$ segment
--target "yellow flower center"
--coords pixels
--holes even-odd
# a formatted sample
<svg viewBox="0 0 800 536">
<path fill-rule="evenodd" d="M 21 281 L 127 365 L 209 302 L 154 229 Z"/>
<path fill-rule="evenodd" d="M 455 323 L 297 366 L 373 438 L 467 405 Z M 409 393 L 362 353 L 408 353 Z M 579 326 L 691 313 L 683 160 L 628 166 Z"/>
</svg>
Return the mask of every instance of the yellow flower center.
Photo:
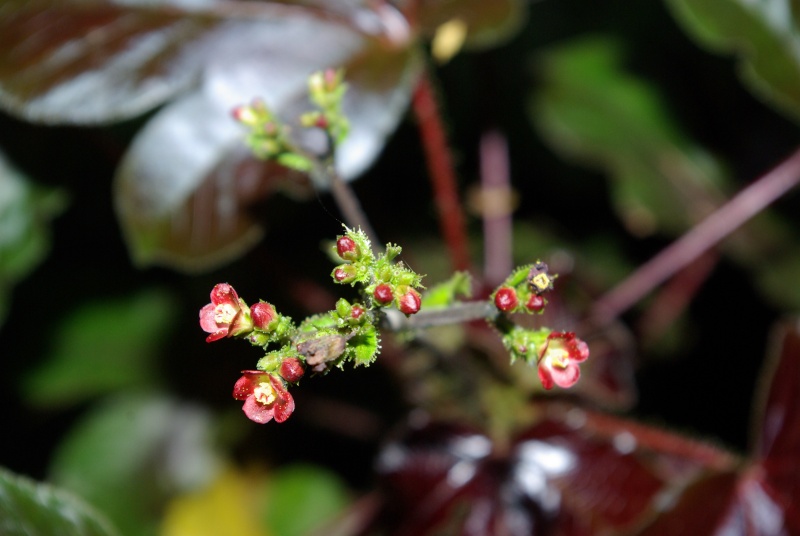
<svg viewBox="0 0 800 536">
<path fill-rule="evenodd" d="M 552 366 L 556 368 L 562 369 L 566 369 L 568 365 L 569 361 L 569 353 L 565 349 L 561 348 L 548 348 L 546 357 L 549 361 Z"/>
<path fill-rule="evenodd" d="M 531 280 L 532 285 L 540 291 L 545 291 L 550 287 L 551 283 L 551 278 L 545 273 L 541 273 L 534 276 Z"/>
<path fill-rule="evenodd" d="M 237 312 L 236 308 L 229 304 L 220 304 L 215 307 L 214 312 L 214 319 L 217 324 L 230 324 L 233 320 Z"/>
<path fill-rule="evenodd" d="M 255 386 L 253 393 L 255 400 L 261 404 L 266 405 L 272 404 L 276 400 L 276 396 L 273 388 L 270 382 L 261 382 L 256 388 Z"/>
</svg>

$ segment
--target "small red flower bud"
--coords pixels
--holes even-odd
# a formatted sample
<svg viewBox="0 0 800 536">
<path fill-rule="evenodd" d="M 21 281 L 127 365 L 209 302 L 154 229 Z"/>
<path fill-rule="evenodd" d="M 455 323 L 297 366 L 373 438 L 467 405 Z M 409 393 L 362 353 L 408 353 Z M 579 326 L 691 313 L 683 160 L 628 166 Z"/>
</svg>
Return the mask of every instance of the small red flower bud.
<svg viewBox="0 0 800 536">
<path fill-rule="evenodd" d="M 337 244 L 337 253 L 342 259 L 352 261 L 357 259 L 359 254 L 358 247 L 354 240 L 347 236 L 338 237 Z"/>
<path fill-rule="evenodd" d="M 234 119 L 240 122 L 251 125 L 256 123 L 257 119 L 252 109 L 248 106 L 237 106 L 231 112 Z"/>
<path fill-rule="evenodd" d="M 393 299 L 393 292 L 392 287 L 388 284 L 384 283 L 379 285 L 374 289 L 373 295 L 376 301 L 382 304 L 390 303 Z"/>
<path fill-rule="evenodd" d="M 516 292 L 513 288 L 507 287 L 502 287 L 496 292 L 494 301 L 497 308 L 504 312 L 512 311 L 518 304 L 518 300 Z"/>
<path fill-rule="evenodd" d="M 326 129 L 329 127 L 329 123 L 327 119 L 324 115 L 320 115 L 316 120 L 313 125 L 321 129 Z"/>
<path fill-rule="evenodd" d="M 323 75 L 325 84 L 325 89 L 330 92 L 334 90 L 338 82 L 338 74 L 336 70 L 331 68 L 325 70 Z"/>
<path fill-rule="evenodd" d="M 413 289 L 409 289 L 407 292 L 398 298 L 398 309 L 403 313 L 407 315 L 415 314 L 420 310 L 421 304 L 421 298 L 418 292 Z"/>
<path fill-rule="evenodd" d="M 290 357 L 282 361 L 279 372 L 281 377 L 283 377 L 286 381 L 294 383 L 300 380 L 304 374 L 305 371 L 302 363 L 297 357 Z"/>
<path fill-rule="evenodd" d="M 251 317 L 255 328 L 262 331 L 270 331 L 270 326 L 276 318 L 277 314 L 274 308 L 271 304 L 264 302 L 255 303 L 251 308 Z"/>
<path fill-rule="evenodd" d="M 539 296 L 540 295 L 533 294 L 529 299 L 526 304 L 527 309 L 533 312 L 539 312 L 543 310 L 545 305 L 545 301 L 543 297 Z"/>
<path fill-rule="evenodd" d="M 351 310 L 350 315 L 352 319 L 357 320 L 365 313 L 365 309 L 362 307 L 358 305 L 354 305 Z"/>
<path fill-rule="evenodd" d="M 334 269 L 332 275 L 335 281 L 339 283 L 348 283 L 354 280 L 356 275 L 355 270 L 351 265 L 343 265 L 345 266 L 340 266 Z"/>
</svg>

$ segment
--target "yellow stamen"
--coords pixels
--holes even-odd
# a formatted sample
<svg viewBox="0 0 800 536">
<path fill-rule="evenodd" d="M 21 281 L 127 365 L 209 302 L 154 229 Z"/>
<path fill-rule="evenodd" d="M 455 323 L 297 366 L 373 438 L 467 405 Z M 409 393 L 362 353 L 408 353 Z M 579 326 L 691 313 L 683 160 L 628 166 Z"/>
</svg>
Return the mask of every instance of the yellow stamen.
<svg viewBox="0 0 800 536">
<path fill-rule="evenodd" d="M 272 386 L 269 382 L 261 382 L 258 386 L 254 388 L 253 394 L 257 402 L 264 405 L 268 405 L 273 403 L 276 399 L 276 395 Z"/>
</svg>

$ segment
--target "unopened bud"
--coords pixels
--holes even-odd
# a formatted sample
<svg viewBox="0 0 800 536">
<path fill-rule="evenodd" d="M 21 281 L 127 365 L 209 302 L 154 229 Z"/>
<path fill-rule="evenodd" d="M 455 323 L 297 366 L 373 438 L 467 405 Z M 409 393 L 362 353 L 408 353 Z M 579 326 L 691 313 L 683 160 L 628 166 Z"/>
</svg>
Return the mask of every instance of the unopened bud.
<svg viewBox="0 0 800 536">
<path fill-rule="evenodd" d="M 359 250 L 358 246 L 354 240 L 347 236 L 342 236 L 338 238 L 336 245 L 338 254 L 342 259 L 350 261 L 358 260 L 357 259 L 359 255 Z"/>
<path fill-rule="evenodd" d="M 507 287 L 502 287 L 496 292 L 494 300 L 496 307 L 503 312 L 511 312 L 518 304 L 518 300 L 516 292 L 513 288 Z"/>
<path fill-rule="evenodd" d="M 421 304 L 421 297 L 417 291 L 411 288 L 409 288 L 405 293 L 398 298 L 398 309 L 403 313 L 407 315 L 415 314 L 420 310 Z"/>
<path fill-rule="evenodd" d="M 279 372 L 281 377 L 283 377 L 286 381 L 294 383 L 298 381 L 303 377 L 305 370 L 301 361 L 295 357 L 291 357 L 282 361 Z"/>
<path fill-rule="evenodd" d="M 384 283 L 379 285 L 374 289 L 373 295 L 376 301 L 381 304 L 388 304 L 394 299 L 392 287 L 388 284 Z"/>
</svg>

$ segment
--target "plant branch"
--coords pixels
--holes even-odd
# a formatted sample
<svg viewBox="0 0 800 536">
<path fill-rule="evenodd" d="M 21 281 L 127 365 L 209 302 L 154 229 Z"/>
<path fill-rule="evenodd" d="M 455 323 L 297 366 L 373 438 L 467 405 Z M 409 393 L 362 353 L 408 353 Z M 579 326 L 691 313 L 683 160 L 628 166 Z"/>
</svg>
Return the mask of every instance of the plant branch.
<svg viewBox="0 0 800 536">
<path fill-rule="evenodd" d="M 492 321 L 500 314 L 497 308 L 489 301 L 475 301 L 471 302 L 460 302 L 446 307 L 423 309 L 414 315 L 407 317 L 395 309 L 385 309 L 386 324 L 387 328 L 393 331 L 400 331 L 412 329 L 423 329 L 436 326 L 464 323 L 481 319 Z"/>
<path fill-rule="evenodd" d="M 458 193 L 452 157 L 443 126 L 435 93 L 428 73 L 424 72 L 418 83 L 413 96 L 413 109 L 417 119 L 420 134 L 433 189 L 440 225 L 454 270 L 469 270 L 470 264 L 465 219 Z"/>
<path fill-rule="evenodd" d="M 312 165 L 310 172 L 316 183 L 330 185 L 331 193 L 348 227 L 363 230 L 371 242 L 373 253 L 380 243 L 372 226 L 357 197 L 350 186 L 336 172 L 333 166 L 332 160 L 324 163 L 313 157 L 308 157 Z"/>
<path fill-rule="evenodd" d="M 659 253 L 625 280 L 596 301 L 590 315 L 591 321 L 599 326 L 608 324 L 640 300 L 659 285 L 699 257 L 800 182 L 800 149 L 796 151 L 772 170 L 758 179 L 713 213 L 707 218 Z"/>
</svg>

